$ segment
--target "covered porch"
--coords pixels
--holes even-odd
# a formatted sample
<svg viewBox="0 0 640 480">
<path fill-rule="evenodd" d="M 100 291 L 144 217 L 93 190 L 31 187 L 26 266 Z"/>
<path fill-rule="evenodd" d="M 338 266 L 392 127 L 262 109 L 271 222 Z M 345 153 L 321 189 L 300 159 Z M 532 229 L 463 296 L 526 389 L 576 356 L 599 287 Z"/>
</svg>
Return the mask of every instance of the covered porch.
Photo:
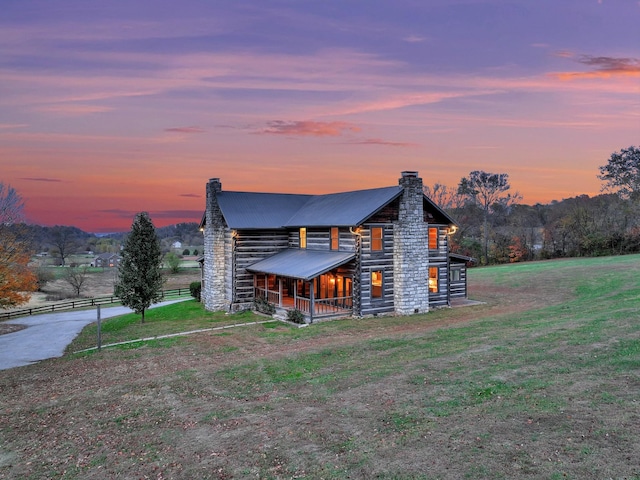
<svg viewBox="0 0 640 480">
<path fill-rule="evenodd" d="M 351 315 L 353 311 L 353 276 L 349 264 L 355 257 L 354 253 L 342 252 L 313 251 L 301 249 L 289 249 L 252 265 L 246 269 L 254 274 L 254 294 L 256 299 L 261 298 L 278 309 L 300 311 L 304 316 L 306 322 L 311 323 L 319 319 Z"/>
</svg>

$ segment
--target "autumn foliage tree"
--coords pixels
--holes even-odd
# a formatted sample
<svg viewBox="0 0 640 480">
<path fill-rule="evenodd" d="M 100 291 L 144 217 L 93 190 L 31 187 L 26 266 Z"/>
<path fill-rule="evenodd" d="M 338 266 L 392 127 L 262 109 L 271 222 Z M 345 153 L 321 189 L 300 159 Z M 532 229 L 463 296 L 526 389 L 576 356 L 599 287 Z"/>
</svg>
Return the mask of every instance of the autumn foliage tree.
<svg viewBox="0 0 640 480">
<path fill-rule="evenodd" d="M 37 289 L 37 279 L 34 273 L 28 267 L 31 257 L 31 250 L 27 237 L 20 234 L 20 225 L 16 225 L 22 218 L 22 211 L 24 204 L 19 194 L 11 187 L 0 181 L 0 307 L 4 308 L 18 306 L 29 301 L 31 292 Z"/>
</svg>

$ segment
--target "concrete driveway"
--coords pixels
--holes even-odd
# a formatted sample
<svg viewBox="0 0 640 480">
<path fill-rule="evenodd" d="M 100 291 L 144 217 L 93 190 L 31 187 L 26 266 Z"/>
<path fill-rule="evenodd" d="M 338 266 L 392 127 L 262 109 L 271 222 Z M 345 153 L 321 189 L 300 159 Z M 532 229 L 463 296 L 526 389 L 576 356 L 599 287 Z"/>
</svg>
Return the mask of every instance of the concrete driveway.
<svg viewBox="0 0 640 480">
<path fill-rule="evenodd" d="M 85 326 L 97 320 L 97 308 L 92 310 L 72 311 L 37 315 L 10 320 L 4 323 L 24 325 L 28 328 L 12 333 L 0 335 L 0 370 L 12 368 L 31 364 L 48 358 L 61 357 L 65 349 Z M 101 307 L 101 319 L 117 316 L 132 312 L 128 307 Z M 152 308 L 191 299 L 187 298 L 167 301 L 152 305 Z"/>
</svg>

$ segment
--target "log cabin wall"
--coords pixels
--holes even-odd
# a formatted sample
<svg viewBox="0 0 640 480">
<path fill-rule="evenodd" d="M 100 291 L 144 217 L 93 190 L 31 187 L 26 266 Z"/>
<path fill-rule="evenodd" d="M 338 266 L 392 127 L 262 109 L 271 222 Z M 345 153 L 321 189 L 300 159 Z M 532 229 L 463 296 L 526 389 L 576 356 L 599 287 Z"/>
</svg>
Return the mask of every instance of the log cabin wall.
<svg viewBox="0 0 640 480">
<path fill-rule="evenodd" d="M 321 228 L 307 228 L 307 249 L 316 250 L 330 250 L 330 228 L 325 227 Z M 356 249 L 356 235 L 350 232 L 348 228 L 339 227 L 339 251 L 345 251 L 354 252 Z M 290 230 L 288 237 L 288 242 L 289 248 L 299 248 L 299 230 Z"/>
<path fill-rule="evenodd" d="M 436 307 L 440 307 L 449 305 L 449 295 L 448 262 L 448 246 L 447 225 L 436 225 L 430 224 L 428 229 L 437 228 L 437 249 L 429 249 L 429 267 L 434 268 L 438 268 L 438 292 L 429 292 L 429 305 L 431 308 Z"/>
<path fill-rule="evenodd" d="M 364 316 L 390 313 L 394 312 L 394 257 L 393 252 L 394 248 L 393 229 L 393 224 L 365 224 L 361 230 L 360 278 L 359 291 L 360 315 Z M 382 295 L 379 299 L 372 297 L 373 286 L 372 277 L 372 272 L 382 272 Z M 375 226 L 383 228 L 382 250 L 378 251 L 372 250 L 372 230 Z"/>
<path fill-rule="evenodd" d="M 460 263 L 451 261 L 450 266 L 450 298 L 454 299 L 457 298 L 467 298 L 467 267 L 465 263 L 460 262 Z"/>
<path fill-rule="evenodd" d="M 246 267 L 256 262 L 269 257 L 287 248 L 289 243 L 289 235 L 287 230 L 239 230 L 227 233 L 227 242 L 229 246 L 227 263 L 229 267 L 229 271 L 233 273 L 233 277 L 227 276 L 227 297 L 232 304 L 232 310 L 251 308 L 254 300 L 254 293 L 253 274 L 247 271 Z"/>
</svg>

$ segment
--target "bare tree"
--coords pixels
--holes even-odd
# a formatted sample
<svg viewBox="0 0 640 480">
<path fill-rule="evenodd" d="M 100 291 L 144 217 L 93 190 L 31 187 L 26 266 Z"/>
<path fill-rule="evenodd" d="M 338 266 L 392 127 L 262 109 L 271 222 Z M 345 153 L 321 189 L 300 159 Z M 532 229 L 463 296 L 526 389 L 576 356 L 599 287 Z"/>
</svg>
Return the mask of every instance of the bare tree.
<svg viewBox="0 0 640 480">
<path fill-rule="evenodd" d="M 76 230 L 72 227 L 60 226 L 53 226 L 51 233 L 51 241 L 54 247 L 55 253 L 60 257 L 62 266 L 66 266 L 66 260 L 71 254 L 76 252 L 77 248 Z"/>
<path fill-rule="evenodd" d="M 23 213 L 24 203 L 21 197 L 14 188 L 1 182 L 0 183 L 0 224 L 9 225 L 19 222 L 23 220 Z"/>
<path fill-rule="evenodd" d="M 464 205 L 465 195 L 461 194 L 456 188 L 446 186 L 446 185 L 436 182 L 432 187 L 427 185 L 423 187 L 424 194 L 428 197 L 442 209 L 449 213 L 462 208 Z"/>
<path fill-rule="evenodd" d="M 89 271 L 87 266 L 83 266 L 77 267 L 73 266 L 65 270 L 64 279 L 72 288 L 74 293 L 76 297 L 80 297 L 82 290 L 86 285 L 87 280 Z"/>
</svg>

